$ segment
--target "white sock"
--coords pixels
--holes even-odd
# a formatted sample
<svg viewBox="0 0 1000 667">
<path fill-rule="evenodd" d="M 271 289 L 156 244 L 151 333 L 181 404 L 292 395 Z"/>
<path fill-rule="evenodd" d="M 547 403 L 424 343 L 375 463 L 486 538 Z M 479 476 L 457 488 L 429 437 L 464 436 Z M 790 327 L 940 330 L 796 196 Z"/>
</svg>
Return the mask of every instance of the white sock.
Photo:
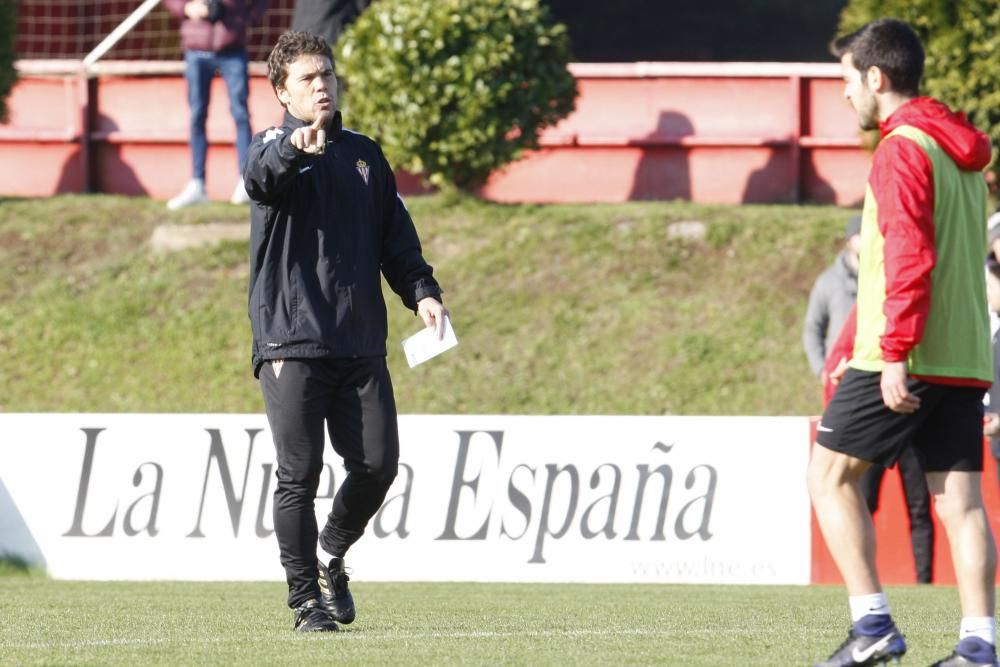
<svg viewBox="0 0 1000 667">
<path fill-rule="evenodd" d="M 859 596 L 849 596 L 849 602 L 852 622 L 857 622 L 863 617 L 871 614 L 890 615 L 890 609 L 885 592 L 879 593 Z"/>
<path fill-rule="evenodd" d="M 996 645 L 996 623 L 994 617 L 963 617 L 960 626 L 960 640 L 972 636 L 977 637 L 993 645 Z"/>
</svg>

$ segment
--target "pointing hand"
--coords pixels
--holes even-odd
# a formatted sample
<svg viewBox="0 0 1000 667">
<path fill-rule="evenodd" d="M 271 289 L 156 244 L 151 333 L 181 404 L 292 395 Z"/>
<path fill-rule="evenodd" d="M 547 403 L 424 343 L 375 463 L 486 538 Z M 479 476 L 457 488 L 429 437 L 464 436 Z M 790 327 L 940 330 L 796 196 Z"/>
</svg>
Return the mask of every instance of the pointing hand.
<svg viewBox="0 0 1000 667">
<path fill-rule="evenodd" d="M 326 140 L 326 133 L 325 129 L 326 123 L 330 116 L 328 112 L 321 112 L 317 116 L 312 124 L 308 126 L 304 126 L 295 130 L 290 137 L 290 141 L 295 148 L 301 152 L 308 154 L 322 154 L 325 152 Z"/>
</svg>

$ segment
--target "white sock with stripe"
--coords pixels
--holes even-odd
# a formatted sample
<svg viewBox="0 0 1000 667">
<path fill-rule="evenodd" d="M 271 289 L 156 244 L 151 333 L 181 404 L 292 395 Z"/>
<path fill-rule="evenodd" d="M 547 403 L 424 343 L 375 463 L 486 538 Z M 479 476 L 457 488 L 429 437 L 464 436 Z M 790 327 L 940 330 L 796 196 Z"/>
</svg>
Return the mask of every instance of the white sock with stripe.
<svg viewBox="0 0 1000 667">
<path fill-rule="evenodd" d="M 977 637 L 995 646 L 996 644 L 996 623 L 994 617 L 963 617 L 960 626 L 960 640 L 972 636 Z"/>
<path fill-rule="evenodd" d="M 890 615 L 890 609 L 886 594 L 883 592 L 859 596 L 849 596 L 849 602 L 852 622 L 856 622 L 865 616 L 874 614 L 881 615 Z"/>
</svg>

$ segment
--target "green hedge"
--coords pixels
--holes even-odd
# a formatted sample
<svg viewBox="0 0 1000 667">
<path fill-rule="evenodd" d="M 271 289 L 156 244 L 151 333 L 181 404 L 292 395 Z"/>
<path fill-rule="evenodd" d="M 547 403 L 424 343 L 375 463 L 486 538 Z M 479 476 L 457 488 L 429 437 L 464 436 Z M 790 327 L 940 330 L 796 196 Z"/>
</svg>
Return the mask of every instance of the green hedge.
<svg viewBox="0 0 1000 667">
<path fill-rule="evenodd" d="M 1000 146 L 1000 4 L 993 0 L 852 0 L 843 10 L 840 20 L 840 34 L 846 34 L 877 18 L 894 17 L 906 21 L 916 29 L 924 44 L 926 55 L 924 92 L 940 99 L 954 108 L 965 111 L 976 125 L 988 133 L 994 147 Z"/>
<path fill-rule="evenodd" d="M 549 21 L 548 9 L 533 0 L 377 0 L 343 35 L 337 45 L 337 67 L 345 85 L 345 116 L 347 125 L 378 138 L 393 166 L 424 174 L 435 186 L 449 183 L 466 190 L 484 182 L 491 172 L 516 159 L 524 148 L 535 148 L 540 131 L 569 114 L 575 105 L 576 85 L 566 66 L 570 59 L 566 29 Z"/>
<path fill-rule="evenodd" d="M 16 32 L 16 2 L 8 2 L 0 0 L 0 122 L 6 122 L 8 115 L 6 100 L 16 80 L 16 71 L 14 67 L 14 40 Z"/>
</svg>

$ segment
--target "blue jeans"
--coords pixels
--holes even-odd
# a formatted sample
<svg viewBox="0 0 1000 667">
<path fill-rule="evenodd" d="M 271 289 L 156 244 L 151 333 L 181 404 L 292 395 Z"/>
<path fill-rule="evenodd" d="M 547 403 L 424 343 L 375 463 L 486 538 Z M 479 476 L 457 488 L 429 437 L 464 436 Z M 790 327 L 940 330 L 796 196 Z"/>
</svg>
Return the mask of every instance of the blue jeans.
<svg viewBox="0 0 1000 667">
<path fill-rule="evenodd" d="M 220 73 L 226 85 L 230 104 L 230 110 L 236 126 L 236 143 L 238 159 L 238 173 L 242 173 L 242 168 L 251 139 L 250 121 L 247 102 L 248 94 L 248 57 L 245 49 L 222 52 L 185 51 L 185 74 L 188 85 L 188 98 L 190 110 L 190 140 L 192 153 L 194 178 L 204 180 L 207 149 L 206 121 L 210 95 L 210 85 L 216 71 Z"/>
</svg>

